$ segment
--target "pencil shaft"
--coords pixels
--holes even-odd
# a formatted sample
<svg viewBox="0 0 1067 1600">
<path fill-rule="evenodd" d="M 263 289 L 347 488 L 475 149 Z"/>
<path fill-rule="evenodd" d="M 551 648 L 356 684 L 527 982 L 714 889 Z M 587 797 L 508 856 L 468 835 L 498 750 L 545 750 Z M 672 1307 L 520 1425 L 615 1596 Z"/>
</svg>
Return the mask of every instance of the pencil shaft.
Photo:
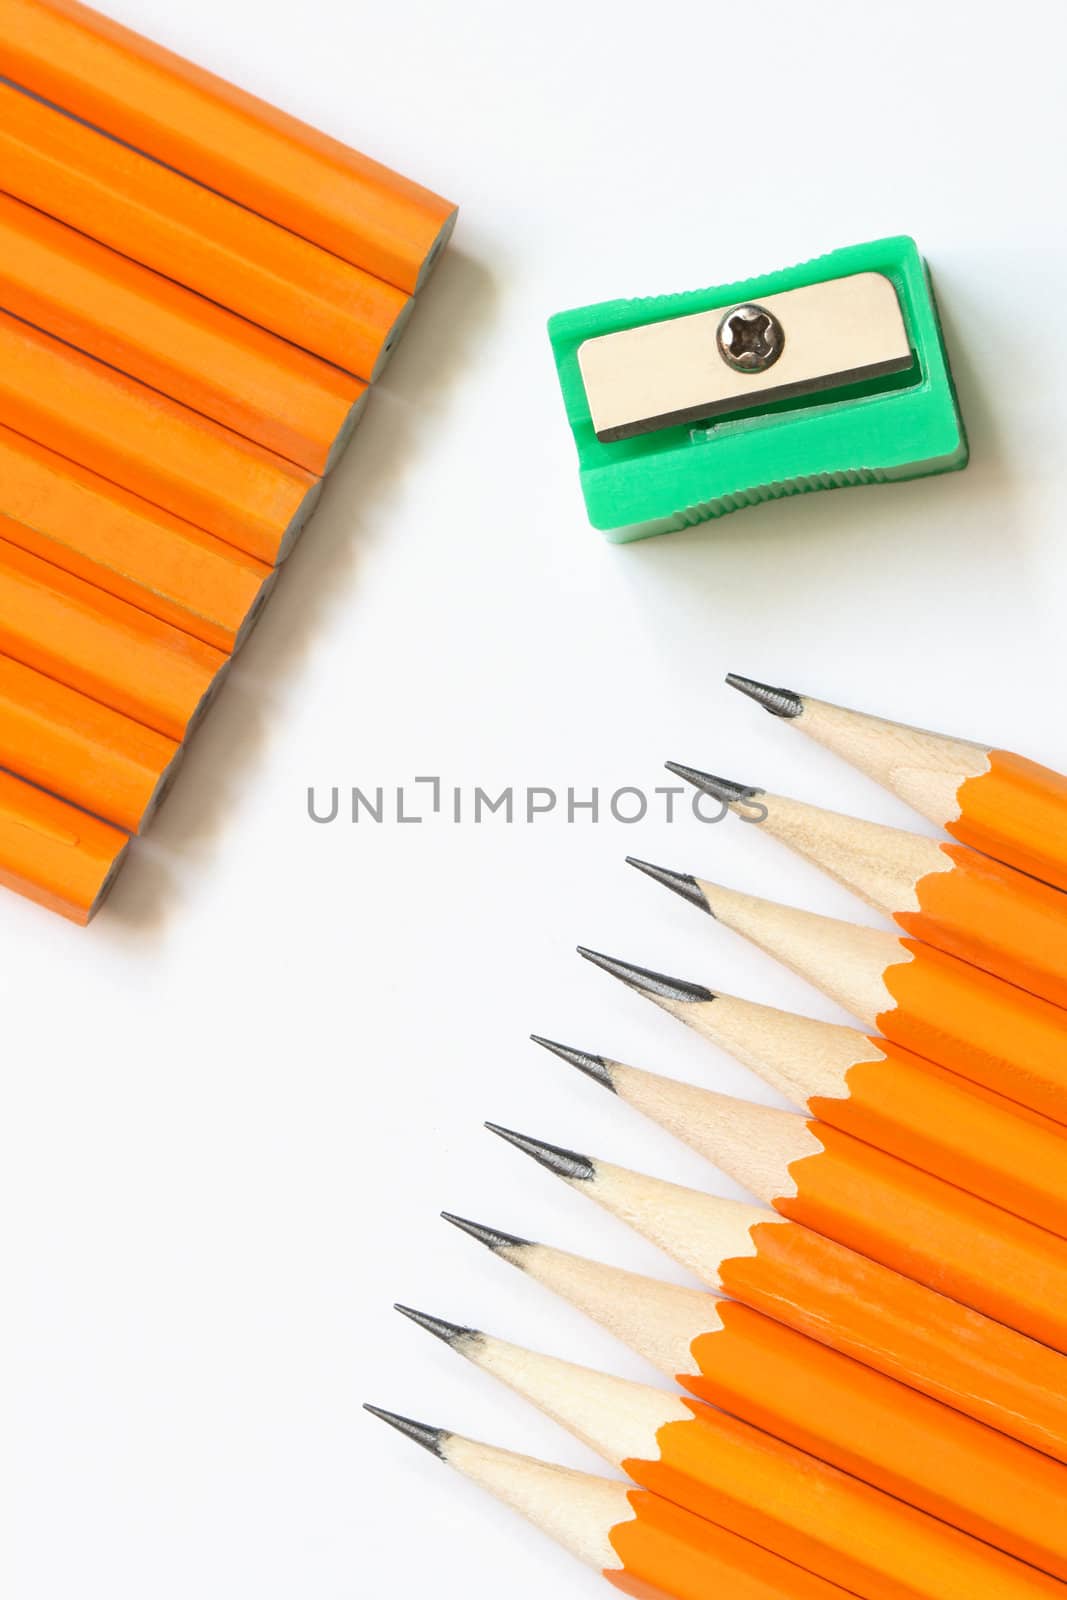
<svg viewBox="0 0 1067 1600">
<path fill-rule="evenodd" d="M 519 1241 L 493 1251 L 591 1318 L 662 1373 L 699 1398 L 1043 1570 L 1058 1574 L 1067 1570 L 1067 1529 L 1059 1512 L 1067 1482 L 1065 1465 L 743 1304 L 641 1276 L 542 1245 Z"/>
<path fill-rule="evenodd" d="M 815 1118 L 1059 1236 L 1067 1239 L 1067 1139 L 1062 1125 L 1013 1104 L 884 1040 L 867 1061 L 859 1060 L 849 1069 L 842 1094 L 813 1094 L 802 1102 Z"/>
<path fill-rule="evenodd" d="M 783 1192 L 774 1205 L 784 1215 L 1060 1351 L 1067 1352 L 1067 1249 L 1062 1240 L 991 1206 L 823 1124 L 810 1124 L 823 1151 L 791 1163 L 789 1175 L 796 1192 Z"/>
<path fill-rule="evenodd" d="M 8 311 L 202 415 L 317 475 L 330 468 L 352 428 L 367 385 L 223 308 L 9 196 L 0 193 L 0 302 Z"/>
<path fill-rule="evenodd" d="M 254 623 L 275 579 L 272 569 L 199 528 L 19 434 L 0 425 L 0 515 L 6 518 L 3 537 L 26 551 L 228 654 L 238 648 Z"/>
<path fill-rule="evenodd" d="M 8 192 L 118 252 L 182 283 L 206 298 L 367 381 L 379 375 L 412 303 L 400 290 L 116 140 L 14 88 L 0 85 L 0 165 Z"/>
<path fill-rule="evenodd" d="M 228 658 L 210 646 L 30 554 L 0 537 L 0 651 L 180 743 L 216 682 Z M 9 525 L 0 517 L 0 536 Z"/>
<path fill-rule="evenodd" d="M 757 1254 L 722 1262 L 720 1281 L 727 1295 L 1004 1433 L 1067 1464 L 1067 1368 L 1063 1355 L 805 1228 L 781 1228 L 761 1222 L 752 1229 Z"/>
<path fill-rule="evenodd" d="M 125 833 L 0 769 L 0 884 L 82 926 L 90 921 L 106 897 L 124 860 L 129 840 Z"/>
<path fill-rule="evenodd" d="M 2 0 L 0 7 L 0 68 L 5 76 L 151 156 L 411 293 L 418 287 L 446 237 L 456 209 L 417 184 L 73 0 Z"/>
<path fill-rule="evenodd" d="M 11 772 L 130 832 L 138 832 L 151 817 L 179 755 L 179 747 L 171 740 L 0 653 L 0 759 Z"/>
<path fill-rule="evenodd" d="M 271 565 L 287 552 L 312 508 L 321 485 L 306 471 L 22 322 L 0 312 L 0 423 L 237 547 Z"/>
</svg>

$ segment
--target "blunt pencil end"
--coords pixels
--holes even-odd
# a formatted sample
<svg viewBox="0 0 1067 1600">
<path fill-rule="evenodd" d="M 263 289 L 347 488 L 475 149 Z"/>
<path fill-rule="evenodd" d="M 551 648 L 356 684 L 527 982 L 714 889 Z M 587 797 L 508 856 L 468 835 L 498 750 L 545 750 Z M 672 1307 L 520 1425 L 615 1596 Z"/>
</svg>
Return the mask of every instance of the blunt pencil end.
<svg viewBox="0 0 1067 1600">
<path fill-rule="evenodd" d="M 726 677 L 726 683 L 753 700 L 774 716 L 789 719 L 799 716 L 804 708 L 802 698 L 793 691 L 783 688 L 770 686 L 730 672 Z"/>
<path fill-rule="evenodd" d="M 580 1050 L 537 1035 L 531 1035 L 531 1040 L 576 1068 L 611 1092 L 616 1092 L 614 1082 L 609 1063 L 604 1057 Z"/>
<path fill-rule="evenodd" d="M 728 804 L 738 803 L 764 792 L 760 789 L 739 784 L 734 781 L 682 764 L 669 761 L 664 764 L 670 772 L 699 789 Z"/>
<path fill-rule="evenodd" d="M 590 1158 L 580 1153 L 546 1143 L 487 1121 L 486 1128 L 531 1157 L 548 1170 L 569 1181 L 592 1181 L 595 1177 L 595 1165 Z"/>
<path fill-rule="evenodd" d="M 363 1409 L 395 1429 L 440 1459 L 444 1459 L 444 1447 L 450 1435 L 446 1430 L 434 1427 L 371 1405 L 365 1404 Z"/>
<path fill-rule="evenodd" d="M 683 1003 L 712 1001 L 715 994 L 704 986 L 642 968 L 579 946 L 578 953 L 584 958 L 625 983 L 630 987 L 654 998 L 678 1001 Z"/>
<path fill-rule="evenodd" d="M 484 1245 L 496 1254 L 531 1247 L 532 1241 L 492 1228 L 447 1212 L 442 1212 L 441 1216 L 446 1221 Z"/>
<path fill-rule="evenodd" d="M 397 1302 L 394 1309 L 420 1327 L 454 1349 L 468 1349 L 481 1342 L 483 1337 L 479 1331 L 466 1326 L 454 1324 Z"/>
</svg>

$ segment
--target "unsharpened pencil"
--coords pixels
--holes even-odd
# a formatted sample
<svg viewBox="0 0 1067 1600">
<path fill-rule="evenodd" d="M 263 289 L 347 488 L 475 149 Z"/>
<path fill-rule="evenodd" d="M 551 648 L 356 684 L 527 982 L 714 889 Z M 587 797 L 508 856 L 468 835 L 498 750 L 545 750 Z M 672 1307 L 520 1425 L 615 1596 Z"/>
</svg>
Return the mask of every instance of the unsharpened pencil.
<svg viewBox="0 0 1067 1600">
<path fill-rule="evenodd" d="M 978 1597 L 1054 1594 L 1059 1585 L 1017 1560 L 748 1424 L 697 1401 L 562 1361 L 405 1307 L 396 1308 L 479 1368 L 515 1390 L 640 1486 L 869 1600 L 974 1600 Z"/>
<path fill-rule="evenodd" d="M 6 191 L 129 258 L 179 281 L 205 298 L 368 381 L 379 378 L 414 304 L 402 291 L 164 165 L 15 88 L 0 84 L 0 166 Z"/>
<path fill-rule="evenodd" d="M 738 1302 L 642 1276 L 449 1216 L 449 1221 L 589 1317 L 693 1395 L 1041 1569 L 1059 1574 L 1067 1565 L 1067 1536 L 1061 1516 L 1067 1469 L 1059 1462 Z"/>
<path fill-rule="evenodd" d="M 726 681 L 776 716 L 795 726 L 878 782 L 957 840 L 1062 889 L 1067 889 L 1067 777 L 1019 755 L 996 748 L 906 726 L 731 674 Z"/>
<path fill-rule="evenodd" d="M 847 1600 L 846 1591 L 655 1495 L 626 1485 L 521 1456 L 369 1405 L 367 1410 L 517 1511 L 549 1537 L 634 1600 L 715 1600 L 720 1594 L 733 1600 Z"/>
<path fill-rule="evenodd" d="M 744 1063 L 777 1091 L 816 1118 L 1067 1239 L 1067 1135 L 1062 1125 L 983 1089 L 884 1038 L 751 1002 L 589 951 L 589 959 Z M 578 1066 L 588 1055 L 538 1039 Z"/>
<path fill-rule="evenodd" d="M 684 873 L 633 860 L 631 864 L 749 940 L 819 988 L 867 1025 L 900 1045 L 1018 1103 L 1067 1124 L 1067 1014 L 1060 1008 L 917 940 L 776 904 Z"/>
<path fill-rule="evenodd" d="M 0 515 L 5 516 L 4 537 L 11 543 L 227 654 L 237 651 L 249 635 L 276 580 L 276 571 L 201 529 L 0 424 Z"/>
<path fill-rule="evenodd" d="M 141 831 L 150 821 L 171 782 L 181 754 L 177 743 L 47 676 L 0 653 L 0 751 L 7 770 L 131 832 Z"/>
<path fill-rule="evenodd" d="M 91 921 L 108 895 L 125 859 L 130 839 L 123 831 L 0 769 L 0 884 L 82 926 Z"/>
<path fill-rule="evenodd" d="M 649 1239 L 711 1287 L 1011 1435 L 1067 1461 L 1067 1363 L 1061 1354 L 769 1209 L 689 1189 L 491 1125 L 492 1130 Z"/>
<path fill-rule="evenodd" d="M 420 287 L 451 233 L 457 208 L 425 188 L 75 0 L 0 0 L 0 72 L 16 83 L 139 150 L 410 293 Z"/>
<path fill-rule="evenodd" d="M 9 315 L 0 311 L 0 423 L 112 481 L 271 565 L 284 558 L 300 533 L 321 492 L 321 483 L 305 470 Z"/>
<path fill-rule="evenodd" d="M 898 924 L 902 931 L 1063 1007 L 1067 1005 L 1067 904 L 1061 892 L 970 848 L 851 817 L 669 762 L 668 769 L 732 807 L 736 815 L 759 822 L 759 830 L 788 845 Z"/>
<path fill-rule="evenodd" d="M 0 516 L 0 651 L 181 744 L 203 713 L 217 689 L 230 659 L 209 645 L 29 553 L 6 540 L 8 521 Z"/>
<path fill-rule="evenodd" d="M 601 1079 L 614 1094 L 684 1142 L 780 1214 L 1062 1352 L 1067 1352 L 1067 1250 L 1063 1241 L 1037 1227 L 834 1128 L 792 1112 L 759 1105 L 605 1060 Z"/>
<path fill-rule="evenodd" d="M 321 360 L 16 199 L 0 193 L 0 303 L 9 312 L 236 433 L 320 476 L 338 460 L 361 414 L 368 391 L 366 383 Z"/>
</svg>

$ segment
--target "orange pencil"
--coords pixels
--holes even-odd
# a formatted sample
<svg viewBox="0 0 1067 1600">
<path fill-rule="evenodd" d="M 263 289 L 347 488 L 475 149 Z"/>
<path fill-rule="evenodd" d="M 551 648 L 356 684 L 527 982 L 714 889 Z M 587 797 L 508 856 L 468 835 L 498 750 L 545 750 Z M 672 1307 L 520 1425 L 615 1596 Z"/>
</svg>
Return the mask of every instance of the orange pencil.
<svg viewBox="0 0 1067 1600">
<path fill-rule="evenodd" d="M 368 385 L 55 220 L 9 196 L 0 194 L 0 303 L 9 312 L 318 476 L 330 470 L 349 440 L 364 406 Z"/>
<path fill-rule="evenodd" d="M 1067 1536 L 1061 1512 L 1065 1490 L 1064 1465 L 737 1302 L 634 1274 L 448 1215 L 448 1220 L 592 1319 L 696 1397 L 1035 1566 L 1060 1576 L 1067 1568 Z"/>
<path fill-rule="evenodd" d="M 52 679 L 0 653 L 0 761 L 8 770 L 133 833 L 147 826 L 171 780 L 180 753 L 178 744 Z"/>
<path fill-rule="evenodd" d="M 341 368 L 370 381 L 380 377 L 414 304 L 403 292 L 224 197 L 16 89 L 0 84 L 0 173 L 7 192 L 91 237 Z"/>
<path fill-rule="evenodd" d="M 456 207 L 426 189 L 75 0 L 2 0 L 0 7 L 0 73 L 78 117 L 409 293 L 421 286 L 454 227 Z"/>
<path fill-rule="evenodd" d="M 782 1215 L 1067 1354 L 1067 1243 L 1039 1228 L 832 1127 L 790 1112 L 758 1105 L 595 1057 L 600 1066 L 581 1068 L 644 1115 L 665 1128 Z"/>
<path fill-rule="evenodd" d="M 863 1022 L 896 1043 L 1059 1123 L 1067 1123 L 1067 1014 L 1063 1009 L 919 941 L 780 905 L 691 876 L 632 859 L 630 863 L 749 940 L 819 988 Z"/>
<path fill-rule="evenodd" d="M 0 518 L 0 651 L 180 743 L 210 702 L 228 658 L 202 642 L 30 554 L 2 538 L 8 523 Z"/>
<path fill-rule="evenodd" d="M 742 1061 L 782 1095 L 824 1122 L 1067 1239 L 1067 1133 L 1063 1126 L 978 1087 L 882 1038 L 740 999 L 611 958 L 592 954 L 594 962 Z M 601 1058 L 538 1038 L 543 1045 L 584 1070 L 607 1072 Z"/>
<path fill-rule="evenodd" d="M 647 1491 L 507 1452 L 369 1405 L 370 1412 L 516 1510 L 585 1565 L 597 1570 L 618 1590 L 636 1600 L 745 1600 L 849 1600 L 845 1590 Z"/>
<path fill-rule="evenodd" d="M 639 1231 L 713 1289 L 1017 1439 L 1067 1462 L 1067 1363 L 1063 1355 L 765 1207 L 725 1199 L 679 1186 L 494 1126 L 496 1132 L 576 1189 Z"/>
<path fill-rule="evenodd" d="M 92 470 L 269 564 L 282 560 L 298 536 L 321 491 L 321 483 L 304 470 L 18 320 L 0 312 L 0 423 Z"/>
<path fill-rule="evenodd" d="M 86 925 L 101 907 L 121 867 L 130 841 L 123 832 L 6 772 L 0 771 L 0 884 L 81 925 Z"/>
<path fill-rule="evenodd" d="M 952 1600 L 1054 1594 L 1061 1587 L 1049 1576 L 739 1420 L 722 1415 L 704 1403 L 548 1357 L 469 1328 L 399 1306 L 404 1315 L 550 1416 L 641 1487 L 869 1600 Z"/>
<path fill-rule="evenodd" d="M 673 762 L 668 769 L 730 805 L 735 814 L 757 821 L 761 830 L 798 852 L 897 923 L 904 932 L 1063 1007 L 1067 1007 L 1067 899 L 1055 889 L 963 845 L 954 844 L 845 816 L 761 790 L 751 789 Z"/>
<path fill-rule="evenodd" d="M 0 425 L 0 515 L 6 540 L 227 654 L 237 650 L 253 627 L 278 576 L 273 569 L 209 534 L 31 440 Z"/>
<path fill-rule="evenodd" d="M 784 718 L 890 790 L 957 840 L 1061 889 L 1067 889 L 1067 777 L 1011 752 L 916 729 L 730 675 L 727 681 L 778 717 Z"/>
</svg>

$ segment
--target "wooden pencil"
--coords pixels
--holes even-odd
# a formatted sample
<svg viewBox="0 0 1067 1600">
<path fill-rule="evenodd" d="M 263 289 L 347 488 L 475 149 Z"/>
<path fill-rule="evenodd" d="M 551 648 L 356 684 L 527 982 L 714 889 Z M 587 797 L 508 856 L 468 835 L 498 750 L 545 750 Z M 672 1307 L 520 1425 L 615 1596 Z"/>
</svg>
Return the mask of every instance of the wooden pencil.
<svg viewBox="0 0 1067 1600">
<path fill-rule="evenodd" d="M 0 167 L 6 192 L 157 272 L 177 279 L 191 290 L 368 382 L 379 378 L 412 310 L 413 301 L 402 291 L 118 141 L 11 86 L 0 85 Z"/>
<path fill-rule="evenodd" d="M 1063 1355 L 769 1209 L 688 1189 L 491 1125 L 499 1134 L 574 1188 L 629 1224 L 714 1289 L 1010 1435 L 1067 1461 L 1067 1365 Z"/>
<path fill-rule="evenodd" d="M 662 1498 L 615 1480 L 603 1479 L 507 1452 L 369 1405 L 366 1409 L 517 1511 L 584 1564 L 601 1573 L 617 1589 L 636 1600 L 712 1600 L 720 1594 L 734 1600 L 848 1600 L 845 1590 Z"/>
<path fill-rule="evenodd" d="M 897 923 L 904 932 L 1063 1007 L 1067 1005 L 1067 902 L 1061 892 L 970 848 L 843 815 L 759 789 L 749 788 L 673 762 L 668 769 L 729 804 L 736 814 L 759 822 L 760 830 L 789 846 Z"/>
<path fill-rule="evenodd" d="M 591 952 L 588 958 L 743 1062 L 778 1092 L 816 1118 L 1067 1239 L 1067 1132 L 1062 1125 L 987 1091 L 885 1039 L 741 999 Z M 578 1066 L 602 1059 L 537 1037 L 537 1041 Z"/>
<path fill-rule="evenodd" d="M 730 674 L 726 682 L 844 758 L 961 842 L 1059 888 L 1067 890 L 1067 777 L 1019 755 L 1001 749 L 905 726 Z"/>
<path fill-rule="evenodd" d="M 368 391 L 366 383 L 338 369 L 16 199 L 0 193 L 0 302 L 6 310 L 100 361 L 318 476 L 329 471 L 347 444 L 361 414 Z"/>
<path fill-rule="evenodd" d="M 971 1600 L 981 1596 L 1054 1594 L 1060 1585 L 1031 1567 L 736 1418 L 728 1417 L 702 1402 L 571 1364 L 406 1307 L 396 1308 L 472 1363 L 534 1404 L 636 1484 L 868 1600 Z"/>
<path fill-rule="evenodd" d="M 1060 1512 L 1066 1485 L 1063 1464 L 736 1301 L 634 1274 L 449 1215 L 449 1221 L 592 1319 L 689 1393 L 1035 1566 L 1060 1575 L 1067 1565 L 1067 1535 Z"/>
<path fill-rule="evenodd" d="M 7 520 L 0 517 L 0 651 L 181 744 L 210 703 L 230 659 L 221 652 L 5 540 Z"/>
<path fill-rule="evenodd" d="M 124 861 L 130 839 L 123 831 L 0 769 L 0 884 L 82 926 L 91 921 L 108 895 Z"/>
<path fill-rule="evenodd" d="M 457 208 L 430 191 L 75 0 L 0 0 L 0 73 L 52 103 L 410 294 L 422 285 L 452 231 Z"/>
<path fill-rule="evenodd" d="M 170 783 L 181 751 L 177 743 L 52 679 L 0 653 L 0 759 L 9 771 L 133 833 L 140 831 L 150 822 Z"/>
<path fill-rule="evenodd" d="M 112 481 L 269 564 L 282 560 L 298 537 L 321 491 L 321 482 L 306 471 L 19 320 L 0 312 L 0 423 Z"/>
<path fill-rule="evenodd" d="M 1062 1239 L 830 1126 L 792 1112 L 759 1105 L 599 1058 L 600 1067 L 582 1069 L 627 1103 L 676 1136 L 780 1214 L 1067 1354 L 1067 1246 Z"/>
<path fill-rule="evenodd" d="M 0 512 L 5 540 L 229 655 L 239 649 L 254 626 L 276 580 L 276 571 L 210 534 L 0 424 Z"/>
<path fill-rule="evenodd" d="M 1067 1123 L 1067 1014 L 1063 1009 L 917 940 L 784 906 L 631 858 L 632 864 L 758 946 L 830 996 L 860 1020 L 898 1044 L 1059 1123 Z"/>
</svg>

